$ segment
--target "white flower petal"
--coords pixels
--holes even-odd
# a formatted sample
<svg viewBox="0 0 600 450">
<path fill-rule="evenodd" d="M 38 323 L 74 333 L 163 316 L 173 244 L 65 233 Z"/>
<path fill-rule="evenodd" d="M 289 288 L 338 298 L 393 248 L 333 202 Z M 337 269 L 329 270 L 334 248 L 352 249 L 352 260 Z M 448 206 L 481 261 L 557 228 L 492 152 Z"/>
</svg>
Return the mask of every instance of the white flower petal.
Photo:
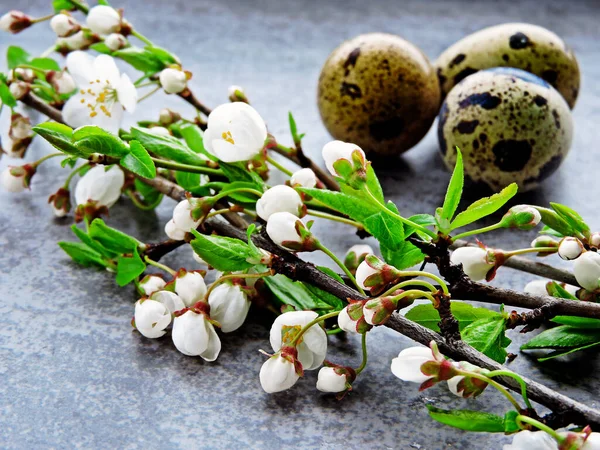
<svg viewBox="0 0 600 450">
<path fill-rule="evenodd" d="M 92 56 L 83 51 L 73 51 L 68 54 L 66 60 L 66 65 L 69 72 L 74 79 L 77 85 L 82 88 L 88 86 L 91 80 L 95 80 L 94 67 L 94 60 Z"/>
<path fill-rule="evenodd" d="M 137 103 L 138 96 L 137 91 L 134 85 L 131 81 L 127 74 L 122 74 L 119 82 L 116 88 L 118 98 L 123 107 L 127 112 L 132 113 L 135 111 Z"/>
</svg>

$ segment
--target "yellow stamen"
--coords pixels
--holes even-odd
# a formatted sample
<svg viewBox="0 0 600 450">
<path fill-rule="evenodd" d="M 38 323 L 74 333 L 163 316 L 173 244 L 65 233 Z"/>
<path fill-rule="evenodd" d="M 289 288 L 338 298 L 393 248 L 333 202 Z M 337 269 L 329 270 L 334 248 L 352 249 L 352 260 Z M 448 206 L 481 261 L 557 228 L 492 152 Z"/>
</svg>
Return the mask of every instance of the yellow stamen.
<svg viewBox="0 0 600 450">
<path fill-rule="evenodd" d="M 228 142 L 233 145 L 235 145 L 235 143 L 232 137 L 232 135 L 230 131 L 228 131 L 222 133 L 222 139 Z"/>
<path fill-rule="evenodd" d="M 90 118 L 91 116 L 92 118 L 96 116 L 98 113 L 94 111 L 93 110 L 90 114 Z"/>
<path fill-rule="evenodd" d="M 81 94 L 85 94 L 85 90 L 81 89 L 80 92 Z"/>
<path fill-rule="evenodd" d="M 85 99 L 82 98 L 80 101 L 82 104 L 85 103 Z"/>
</svg>

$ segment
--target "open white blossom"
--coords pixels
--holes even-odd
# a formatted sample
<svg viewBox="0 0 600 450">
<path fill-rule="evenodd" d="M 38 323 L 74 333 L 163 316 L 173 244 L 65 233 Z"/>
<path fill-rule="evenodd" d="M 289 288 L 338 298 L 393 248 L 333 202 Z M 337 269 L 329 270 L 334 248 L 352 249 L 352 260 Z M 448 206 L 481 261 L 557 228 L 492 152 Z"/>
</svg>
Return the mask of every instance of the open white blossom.
<svg viewBox="0 0 600 450">
<path fill-rule="evenodd" d="M 207 129 L 204 134 L 204 143 L 206 150 L 224 162 L 246 161 L 258 155 L 264 147 L 267 136 L 267 130 L 265 122 L 254 108 L 243 102 L 236 102 L 221 105 L 214 109 L 208 117 Z"/>
<path fill-rule="evenodd" d="M 173 323 L 172 336 L 173 342 L 178 350 L 182 353 L 188 356 L 200 356 L 205 360 L 210 362 L 215 361 L 219 354 L 221 349 L 221 342 L 213 326 L 208 320 L 205 314 L 195 312 L 190 309 L 180 316 L 175 318 Z"/>
<path fill-rule="evenodd" d="M 345 375 L 341 375 L 337 373 L 333 367 L 323 367 L 319 370 L 318 377 L 316 386 L 319 391 L 324 392 L 331 393 L 335 393 L 342 392 L 346 390 L 346 383 L 347 379 Z"/>
<path fill-rule="evenodd" d="M 301 215 L 303 203 L 299 194 L 291 187 L 284 185 L 277 185 L 267 190 L 257 202 L 256 205 L 256 211 L 259 217 L 266 221 L 268 220 L 271 215 L 280 212 L 287 212 L 299 217 Z"/>
<path fill-rule="evenodd" d="M 135 307 L 134 320 L 136 329 L 144 336 L 148 338 L 158 338 L 164 335 L 166 327 L 171 323 L 171 313 L 163 303 L 154 300 L 146 299 L 141 299 L 136 302 Z"/>
<path fill-rule="evenodd" d="M 237 330 L 244 322 L 247 316 L 251 304 L 246 294 L 239 285 L 234 285 L 227 283 L 220 283 L 210 294 L 208 300 L 210 307 L 211 318 L 219 322 L 222 332 L 227 333 Z"/>
<path fill-rule="evenodd" d="M 76 82 L 79 91 L 66 102 L 63 111 L 63 117 L 68 124 L 75 128 L 85 125 L 96 125 L 116 134 L 119 129 L 124 109 L 130 113 L 134 112 L 137 102 L 137 91 L 127 74 L 120 74 L 113 58 L 107 55 L 100 55 L 94 58 L 82 51 L 74 51 L 67 56 L 67 69 Z"/>
<path fill-rule="evenodd" d="M 401 351 L 398 356 L 392 360 L 391 369 L 393 374 L 404 381 L 408 381 L 418 383 L 422 383 L 430 379 L 432 377 L 424 374 L 421 370 L 422 364 L 435 359 L 431 349 L 427 347 L 411 347 Z"/>
<path fill-rule="evenodd" d="M 106 5 L 97 5 L 89 10 L 86 21 L 88 27 L 95 33 L 102 35 L 108 35 L 118 31 L 121 26 L 121 17 L 115 9 Z"/>
<path fill-rule="evenodd" d="M 186 307 L 181 298 L 176 294 L 172 292 L 164 290 L 160 290 L 152 293 L 149 298 L 164 304 L 171 313 L 184 309 Z"/>
<path fill-rule="evenodd" d="M 75 188 L 75 199 L 77 205 L 84 205 L 89 202 L 95 202 L 95 206 L 99 207 L 103 206 L 110 208 L 119 199 L 125 180 L 124 173 L 118 166 L 114 165 L 107 170 L 105 166 L 97 165 L 91 169 L 80 179 Z"/>
</svg>

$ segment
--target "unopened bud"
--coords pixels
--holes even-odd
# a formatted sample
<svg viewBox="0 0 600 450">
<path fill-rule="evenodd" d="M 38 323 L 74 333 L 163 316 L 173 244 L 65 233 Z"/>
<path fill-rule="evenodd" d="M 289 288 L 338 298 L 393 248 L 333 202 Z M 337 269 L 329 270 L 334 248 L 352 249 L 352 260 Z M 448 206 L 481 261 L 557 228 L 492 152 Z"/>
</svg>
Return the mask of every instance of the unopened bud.
<svg viewBox="0 0 600 450">
<path fill-rule="evenodd" d="M 36 78 L 35 73 L 32 69 L 18 68 L 9 71 L 8 76 L 8 81 L 11 82 L 18 80 L 29 82 L 33 82 Z"/>
<path fill-rule="evenodd" d="M 363 312 L 365 320 L 368 324 L 377 326 L 385 323 L 398 308 L 409 306 L 414 300 L 406 297 L 401 299 L 403 304 L 399 305 L 399 300 L 392 296 L 388 296 L 384 297 L 376 298 L 366 302 L 363 308 Z"/>
<path fill-rule="evenodd" d="M 249 101 L 242 87 L 235 85 L 233 85 L 228 88 L 229 100 L 232 102 L 240 102 L 249 103 Z"/>
<path fill-rule="evenodd" d="M 574 237 L 566 237 L 561 240 L 558 250 L 558 253 L 561 258 L 565 260 L 572 260 L 576 259 L 581 255 L 584 250 L 584 246 L 580 240 Z"/>
<path fill-rule="evenodd" d="M 73 78 L 68 72 L 64 71 L 49 71 L 46 75 L 46 80 L 51 84 L 55 91 L 59 94 L 68 94 L 74 91 L 77 87 Z"/>
<path fill-rule="evenodd" d="M 25 95 L 29 93 L 31 85 L 24 81 L 14 81 L 10 84 L 9 88 L 11 95 L 17 100 L 21 100 Z"/>
<path fill-rule="evenodd" d="M 113 33 L 106 37 L 104 42 L 107 47 L 112 51 L 116 51 L 125 47 L 128 45 L 128 40 L 121 34 L 117 33 Z"/>
<path fill-rule="evenodd" d="M 371 294 L 376 295 L 384 290 L 386 286 L 390 283 L 398 280 L 400 276 L 399 271 L 392 266 L 387 264 L 376 256 L 371 254 L 366 256 L 363 262 L 361 262 L 356 270 L 356 280 L 359 286 L 364 289 L 370 291 Z"/>
<path fill-rule="evenodd" d="M 32 25 L 32 18 L 20 11 L 13 10 L 3 15 L 0 19 L 0 30 L 11 33 L 16 34 Z"/>
<path fill-rule="evenodd" d="M 161 125 L 166 126 L 170 125 L 180 120 L 181 120 L 181 115 L 178 113 L 167 108 L 164 108 L 160 110 L 159 117 L 159 121 Z"/>
<path fill-rule="evenodd" d="M 55 15 L 50 22 L 51 29 L 56 33 L 58 37 L 68 37 L 78 32 L 81 28 L 80 24 L 71 16 L 63 13 Z"/>
<path fill-rule="evenodd" d="M 349 248 L 345 256 L 344 265 L 349 269 L 352 274 L 355 274 L 357 269 L 359 265 L 363 262 L 367 255 L 375 253 L 371 246 L 364 244 L 355 245 Z"/>
<path fill-rule="evenodd" d="M 592 233 L 589 239 L 589 244 L 594 247 L 599 248 L 600 248 L 600 232 L 596 232 Z"/>
<path fill-rule="evenodd" d="M 36 171 L 36 167 L 33 165 L 27 164 L 22 166 L 8 166 L 0 175 L 0 183 L 4 189 L 10 192 L 15 193 L 21 192 L 29 188 L 31 179 Z"/>
<path fill-rule="evenodd" d="M 341 313 L 338 316 L 338 324 L 339 328 L 347 332 L 363 334 L 369 331 L 373 327 L 365 321 L 364 312 L 364 306 L 367 301 L 351 301 L 351 303 L 339 312 Z"/>
<path fill-rule="evenodd" d="M 63 217 L 71 210 L 70 194 L 69 190 L 61 187 L 57 192 L 49 197 L 48 202 L 51 206 L 56 217 Z"/>
<path fill-rule="evenodd" d="M 518 205 L 509 209 L 509 210 L 504 216 L 501 222 L 504 228 L 517 228 L 523 230 L 528 230 L 533 228 L 539 224 L 541 220 L 541 215 L 536 208 L 528 205 Z"/>
<path fill-rule="evenodd" d="M 160 74 L 159 79 L 160 83 L 166 93 L 171 94 L 178 94 L 182 92 L 186 89 L 187 85 L 187 81 L 191 78 L 191 72 L 184 71 L 180 68 L 171 68 L 173 67 L 164 69 Z"/>
</svg>

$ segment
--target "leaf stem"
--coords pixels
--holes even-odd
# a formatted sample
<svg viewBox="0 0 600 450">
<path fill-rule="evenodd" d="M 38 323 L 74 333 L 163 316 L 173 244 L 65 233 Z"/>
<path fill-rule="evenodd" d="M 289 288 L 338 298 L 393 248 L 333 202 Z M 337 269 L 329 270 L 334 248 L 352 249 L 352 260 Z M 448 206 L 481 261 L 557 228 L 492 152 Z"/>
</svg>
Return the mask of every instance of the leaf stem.
<svg viewBox="0 0 600 450">
<path fill-rule="evenodd" d="M 355 227 L 360 230 L 364 230 L 364 226 L 358 222 L 349 219 L 324 212 L 317 211 L 313 210 L 307 210 L 307 214 L 312 215 L 310 216 L 318 217 L 347 224 Z"/>
<path fill-rule="evenodd" d="M 37 18 L 31 20 L 31 23 L 34 24 L 42 22 L 49 20 L 53 18 L 55 14 L 53 13 L 51 14 Z"/>
<path fill-rule="evenodd" d="M 51 159 L 52 158 L 62 156 L 66 156 L 64 153 L 60 152 L 55 152 L 57 153 L 52 153 L 47 155 L 43 157 L 31 164 L 32 166 L 36 167 L 47 160 Z"/>
<path fill-rule="evenodd" d="M 156 267 L 168 273 L 172 276 L 176 276 L 177 272 L 169 267 L 165 265 L 151 259 L 147 256 L 145 256 L 144 259 L 148 264 Z"/>
<path fill-rule="evenodd" d="M 469 377 L 478 379 L 487 383 L 491 385 L 497 389 L 501 393 L 505 396 L 518 412 L 522 410 L 520 405 L 511 393 L 505 388 L 497 382 L 490 378 L 484 375 L 474 372 L 459 369 L 457 372 L 458 374 Z"/>
<path fill-rule="evenodd" d="M 221 276 L 211 284 L 206 293 L 204 298 L 207 299 L 213 290 L 220 284 L 230 279 L 237 279 L 241 278 L 248 279 L 246 278 L 255 279 L 271 276 L 274 274 L 270 271 L 254 274 L 247 273 L 247 274 L 234 273 Z"/>
<path fill-rule="evenodd" d="M 89 162 L 86 162 L 81 165 L 75 169 L 71 171 L 71 172 L 67 177 L 63 186 L 64 189 L 68 190 L 69 188 L 70 183 L 75 175 L 79 174 L 82 169 L 89 165 Z"/>
<path fill-rule="evenodd" d="M 162 88 L 161 87 L 159 84 L 156 88 L 145 94 L 137 100 L 138 104 L 142 101 L 148 98 Z"/>
<path fill-rule="evenodd" d="M 503 228 L 502 223 L 503 222 L 498 222 L 498 223 L 485 227 L 461 233 L 457 235 L 452 237 L 453 242 L 454 241 L 458 239 L 464 238 L 472 235 L 485 233 L 491 231 L 492 231 Z"/>
<path fill-rule="evenodd" d="M 83 3 L 78 0 L 69 0 L 69 2 L 75 6 L 75 8 L 86 14 L 89 12 L 89 7 Z"/>
<path fill-rule="evenodd" d="M 281 164 L 279 163 L 271 157 L 267 155 L 267 162 L 268 162 L 276 168 L 288 176 L 292 176 L 294 174 L 291 171 Z"/>
<path fill-rule="evenodd" d="M 558 251 L 558 247 L 540 247 L 538 248 L 526 248 L 505 252 L 504 253 L 505 257 L 508 258 L 513 256 L 531 253 L 554 253 Z"/>
<path fill-rule="evenodd" d="M 335 254 L 320 242 L 318 242 L 317 246 L 320 250 L 331 258 L 344 272 L 356 287 L 359 292 L 363 295 L 365 295 L 364 291 L 358 284 L 354 276 Z"/>
<path fill-rule="evenodd" d="M 366 343 L 366 337 L 367 333 L 365 332 L 366 333 L 362 333 L 361 337 L 362 357 L 362 362 L 360 366 L 356 369 L 355 370 L 356 375 L 360 374 L 363 371 L 367 364 L 368 359 L 368 355 Z"/>
<path fill-rule="evenodd" d="M 403 282 L 402 282 L 395 285 L 382 294 L 381 293 L 380 297 L 384 297 L 390 295 L 397 290 L 403 287 L 408 286 L 420 286 L 428 288 L 432 292 L 437 293 L 438 289 L 430 283 L 426 281 L 420 280 L 408 280 Z"/>
<path fill-rule="evenodd" d="M 528 398 L 527 391 L 527 386 L 523 379 L 517 374 L 513 372 L 506 370 L 496 370 L 490 372 L 485 375 L 491 378 L 497 376 L 503 376 L 510 377 L 516 380 L 520 384 L 521 388 L 521 394 L 524 401 L 528 409 L 534 410 L 533 406 Z"/>
<path fill-rule="evenodd" d="M 313 320 L 306 325 L 294 336 L 293 340 L 288 344 L 292 347 L 295 347 L 302 336 L 309 329 L 313 326 L 329 318 L 335 317 L 339 315 L 340 311 L 333 311 L 335 312 L 328 313 L 318 317 Z"/>
<path fill-rule="evenodd" d="M 219 169 L 210 168 L 210 167 L 192 165 L 174 162 L 151 157 L 156 166 L 169 169 L 192 173 L 197 173 L 211 175 L 222 176 L 223 172 Z"/>
<path fill-rule="evenodd" d="M 534 426 L 540 430 L 545 432 L 554 438 L 559 444 L 563 442 L 565 438 L 559 435 L 556 431 L 544 424 L 530 417 L 522 415 L 518 415 L 515 420 L 521 426 L 522 422 Z"/>
<path fill-rule="evenodd" d="M 131 35 L 135 36 L 137 38 L 149 46 L 154 46 L 154 44 L 146 37 L 134 29 L 134 30 L 131 31 Z"/>
<path fill-rule="evenodd" d="M 263 193 L 255 189 L 249 188 L 236 188 L 234 189 L 226 190 L 222 191 L 218 194 L 212 197 L 213 200 L 216 201 L 229 196 L 233 193 L 240 192 L 244 192 L 249 193 L 255 195 L 260 198 L 261 196 L 262 198 Z"/>
<path fill-rule="evenodd" d="M 433 296 L 429 293 L 428 292 L 417 289 L 412 289 L 405 291 L 398 295 L 393 298 L 393 300 L 400 300 L 405 297 L 414 296 L 416 300 L 416 298 L 420 298 L 424 297 L 428 299 L 433 303 L 435 303 L 435 300 Z"/>
</svg>

